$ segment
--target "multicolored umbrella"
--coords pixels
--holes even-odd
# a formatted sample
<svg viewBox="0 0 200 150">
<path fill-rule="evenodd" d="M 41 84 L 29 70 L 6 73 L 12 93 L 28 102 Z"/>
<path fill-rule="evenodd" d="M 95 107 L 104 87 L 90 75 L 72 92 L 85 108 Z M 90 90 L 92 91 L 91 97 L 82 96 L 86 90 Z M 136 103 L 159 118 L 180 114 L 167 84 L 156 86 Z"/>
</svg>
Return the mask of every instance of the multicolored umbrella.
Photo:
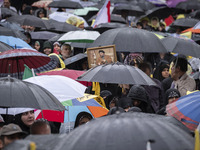
<svg viewBox="0 0 200 150">
<path fill-rule="evenodd" d="M 35 114 L 36 114 L 36 119 L 42 118 L 42 113 L 44 118 L 50 121 L 61 122 L 75 122 L 77 115 L 82 112 L 86 112 L 92 115 L 93 118 L 97 118 L 106 115 L 108 112 L 108 110 L 97 102 L 94 98 L 98 96 L 86 94 L 83 97 L 65 101 L 61 103 L 66 107 L 66 111 L 61 112 L 57 111 L 43 110 L 42 112 L 38 110 Z"/>
<path fill-rule="evenodd" d="M 33 7 L 44 8 L 48 6 L 52 1 L 53 0 L 39 0 L 41 1 L 34 2 L 32 5 Z"/>
<path fill-rule="evenodd" d="M 200 122 L 200 108 L 199 110 L 200 104 L 200 99 L 199 101 L 200 96 L 200 92 L 198 91 L 182 97 L 180 98 L 176 101 L 172 103 L 167 105 L 166 109 L 167 113 L 167 115 L 172 116 L 179 120 L 180 121 L 185 125 L 191 130 L 193 131 L 196 129 Z"/>
</svg>

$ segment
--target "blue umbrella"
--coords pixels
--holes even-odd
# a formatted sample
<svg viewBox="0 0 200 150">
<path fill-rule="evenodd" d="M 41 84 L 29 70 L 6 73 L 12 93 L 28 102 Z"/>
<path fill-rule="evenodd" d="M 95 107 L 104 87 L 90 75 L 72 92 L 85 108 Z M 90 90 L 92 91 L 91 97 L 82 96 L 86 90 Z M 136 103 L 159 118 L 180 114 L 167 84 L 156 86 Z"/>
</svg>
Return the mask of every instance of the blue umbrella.
<svg viewBox="0 0 200 150">
<path fill-rule="evenodd" d="M 24 41 L 18 38 L 17 38 L 10 36 L 0 36 L 0 41 L 5 43 L 14 48 L 15 49 L 25 48 L 30 49 L 34 49 Z"/>
</svg>

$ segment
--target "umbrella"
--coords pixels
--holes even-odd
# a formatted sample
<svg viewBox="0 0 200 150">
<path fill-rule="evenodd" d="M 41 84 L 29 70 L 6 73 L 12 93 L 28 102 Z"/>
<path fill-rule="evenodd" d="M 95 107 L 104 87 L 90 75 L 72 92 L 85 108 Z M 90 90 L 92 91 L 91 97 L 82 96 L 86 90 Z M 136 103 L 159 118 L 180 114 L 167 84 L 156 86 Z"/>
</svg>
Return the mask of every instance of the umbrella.
<svg viewBox="0 0 200 150">
<path fill-rule="evenodd" d="M 65 110 L 65 109 L 59 101 L 49 92 L 43 88 L 35 84 L 22 81 L 15 78 L 10 77 L 6 77 L 4 78 L 0 78 L 0 94 L 2 98 L 1 97 L 0 102 L 1 100 L 0 107 L 6 108 L 19 107 L 27 108 L 26 107 L 30 108 L 34 108 L 44 110 L 61 110 L 59 111 Z"/>
<path fill-rule="evenodd" d="M 98 38 L 100 34 L 98 33 L 100 32 L 94 31 L 81 30 L 79 31 L 71 31 L 65 34 L 59 39 L 58 40 L 58 41 L 65 42 L 72 42 L 87 43 L 91 43 Z"/>
<path fill-rule="evenodd" d="M 86 20 L 90 19 L 90 18 L 98 13 L 99 9 L 94 7 L 85 7 L 82 9 L 76 9 L 73 13 L 78 16 L 80 16 L 84 18 Z"/>
<path fill-rule="evenodd" d="M 4 21 L 2 21 L 1 23 L 0 21 L 0 25 L 4 27 L 8 28 L 12 30 L 18 31 L 19 33 L 19 31 L 24 32 L 24 29 L 20 27 L 20 25 L 16 23 Z"/>
<path fill-rule="evenodd" d="M 64 102 L 68 100 L 84 96 L 84 94 L 86 87 L 74 80 L 67 77 L 56 75 L 47 76 L 49 75 L 44 75 L 42 76 L 37 76 L 29 78 L 25 80 L 23 80 L 29 82 L 34 83 L 41 86 L 53 94 L 59 101 L 63 103 Z"/>
<path fill-rule="evenodd" d="M 2 7 L 0 9 L 2 19 L 3 18 L 7 16 L 18 16 L 18 14 L 14 11 L 10 9 Z"/>
<path fill-rule="evenodd" d="M 192 42 L 190 41 L 185 39 L 177 38 L 171 36 L 167 36 L 169 37 L 166 37 L 161 40 L 163 44 L 169 52 L 171 52 L 185 55 L 189 56 L 200 57 L 200 45 L 196 44 L 198 43 Z"/>
<path fill-rule="evenodd" d="M 78 76 L 78 81 L 98 82 L 105 83 L 110 83 L 125 84 L 129 84 L 148 85 L 156 85 L 155 82 L 142 71 L 139 69 L 135 67 L 123 64 L 119 62 L 116 62 L 116 63 L 101 65 L 92 68 L 79 77 Z"/>
<path fill-rule="evenodd" d="M 28 38 L 20 31 L 14 30 L 9 29 L 5 27 L 0 27 L 0 35 L 9 36 L 11 36 L 25 40 Z"/>
<path fill-rule="evenodd" d="M 0 114 L 3 114 L 8 115 L 6 114 L 10 115 L 14 115 L 14 116 L 21 113 L 26 112 L 33 110 L 35 109 L 33 108 L 0 108 Z"/>
<path fill-rule="evenodd" d="M 49 41 L 54 43 L 54 42 L 58 41 L 59 38 L 65 34 L 59 34 L 47 40 Z"/>
<path fill-rule="evenodd" d="M 177 27 L 190 28 L 195 26 L 199 21 L 198 19 L 188 18 L 180 18 L 182 19 L 178 19 L 173 22 L 170 26 L 173 27 Z"/>
<path fill-rule="evenodd" d="M 174 7 L 179 3 L 184 1 L 188 1 L 186 0 L 167 0 L 166 2 L 168 7 Z"/>
<path fill-rule="evenodd" d="M 21 25 L 25 25 L 32 26 L 40 28 L 49 28 L 49 26 L 43 22 L 43 20 L 35 16 L 31 15 L 21 15 L 17 16 L 14 16 L 7 19 L 8 22 L 15 22 L 20 24 Z"/>
<path fill-rule="evenodd" d="M 44 118 L 50 121 L 70 123 L 70 124 L 74 124 L 76 119 L 77 115 L 82 112 L 86 112 L 92 115 L 93 118 L 97 118 L 106 115 L 108 112 L 108 110 L 98 103 L 94 98 L 98 96 L 92 95 L 90 95 L 86 94 L 85 96 L 75 99 L 69 100 L 65 102 L 61 103 L 65 106 L 66 110 L 64 114 L 62 112 L 58 112 L 57 115 L 60 118 L 56 117 L 54 117 L 53 118 L 52 113 L 55 113 L 55 111 L 53 112 L 48 110 L 44 111 L 42 111 Z M 36 114 L 36 119 L 38 119 L 42 118 L 42 114 L 40 112 L 37 116 Z M 61 114 L 58 114 L 59 113 Z"/>
<path fill-rule="evenodd" d="M 45 31 L 40 31 L 36 32 L 32 32 L 30 33 L 32 38 L 32 39 L 37 40 L 47 40 L 58 35 L 60 34 L 58 34 L 53 32 Z"/>
<path fill-rule="evenodd" d="M 13 49 L 13 48 L 6 44 L 7 43 L 0 42 L 0 52 L 2 52 Z"/>
<path fill-rule="evenodd" d="M 36 51 L 37 50 L 21 49 L 12 49 L 14 50 L 10 50 L 0 53 L 0 67 L 1 65 L 0 71 L 0 75 L 1 77 L 6 76 L 10 73 L 12 77 L 13 76 L 17 77 L 21 79 L 21 72 L 23 73 L 25 67 L 24 66 L 25 63 L 29 68 L 38 68 L 42 66 L 44 66 L 50 62 L 50 58 L 46 55 Z"/>
<path fill-rule="evenodd" d="M 17 38 L 10 36 L 0 36 L 0 41 L 7 44 L 8 45 L 14 48 L 27 48 L 31 49 L 33 48 L 24 41 L 18 38 Z"/>
<path fill-rule="evenodd" d="M 68 0 L 69 1 L 54 1 L 49 4 L 48 7 L 61 8 L 76 9 L 83 8 L 80 3 Z"/>
<path fill-rule="evenodd" d="M 151 52 L 166 53 L 167 51 L 166 49 L 156 35 L 150 32 L 145 30 L 127 27 L 128 28 L 122 28 L 112 29 L 105 32 L 98 37 L 90 46 L 91 47 L 95 47 L 111 45 L 115 45 L 117 53 L 118 52 Z"/>
<path fill-rule="evenodd" d="M 78 61 L 82 59 L 87 58 L 87 54 L 80 53 L 76 55 L 71 57 L 64 60 L 65 65 L 68 65 Z"/>
<path fill-rule="evenodd" d="M 68 77 L 74 80 L 75 80 L 84 73 L 85 73 L 85 71 L 71 70 L 67 69 L 69 70 L 62 70 L 56 71 L 52 71 L 36 74 L 39 75 L 58 75 Z M 90 86 L 92 85 L 88 82 L 82 81 L 77 81 L 80 83 L 86 86 Z"/>
<path fill-rule="evenodd" d="M 192 12 L 188 15 L 193 18 L 200 19 L 200 10 L 197 10 Z"/>
<path fill-rule="evenodd" d="M 33 7 L 44 8 L 48 6 L 52 1 L 53 0 L 47 0 L 49 1 L 45 0 L 46 1 L 42 0 L 39 0 L 41 1 L 34 2 L 32 5 Z"/>
<path fill-rule="evenodd" d="M 169 116 L 173 116 L 174 117 L 180 121 L 185 125 L 191 130 L 194 131 L 196 129 L 200 122 L 200 112 L 198 108 L 200 103 L 199 104 L 199 100 L 200 92 L 198 91 L 182 97 L 180 98 L 176 101 L 172 103 L 167 105 L 166 107 L 166 111 Z"/>
<path fill-rule="evenodd" d="M 123 11 L 127 11 L 128 12 L 128 16 L 139 16 L 144 14 L 144 11 L 138 6 L 127 4 L 121 4 L 116 6 L 115 6 L 112 12 L 112 14 L 117 14 L 121 15 Z"/>
<path fill-rule="evenodd" d="M 176 5 L 176 8 L 187 10 L 196 10 L 200 9 L 200 2 L 195 0 L 186 0 L 188 1 L 180 2 L 180 3 Z"/>
<path fill-rule="evenodd" d="M 108 30 L 118 28 L 123 28 L 128 26 L 125 24 L 119 23 L 115 23 L 111 22 L 109 23 L 102 23 L 96 26 L 94 29 L 95 30 L 102 34 L 104 32 Z"/>
<path fill-rule="evenodd" d="M 80 48 L 84 48 L 82 49 L 87 48 L 89 47 L 91 43 L 82 43 L 72 42 L 69 44 L 73 47 Z"/>
<path fill-rule="evenodd" d="M 153 149 L 154 150 L 175 150 L 173 149 L 179 150 L 194 149 L 194 141 L 193 137 L 181 129 L 167 122 L 151 118 L 151 119 L 146 118 L 142 118 L 132 117 L 132 113 L 123 113 L 121 114 L 117 114 L 95 119 L 95 120 L 81 126 L 69 133 L 63 144 L 59 143 L 62 148 L 67 147 L 68 150 L 76 149 L 77 150 L 95 150 L 93 149 L 100 150 L 120 150 L 126 148 L 126 149 L 137 150 Z"/>
</svg>

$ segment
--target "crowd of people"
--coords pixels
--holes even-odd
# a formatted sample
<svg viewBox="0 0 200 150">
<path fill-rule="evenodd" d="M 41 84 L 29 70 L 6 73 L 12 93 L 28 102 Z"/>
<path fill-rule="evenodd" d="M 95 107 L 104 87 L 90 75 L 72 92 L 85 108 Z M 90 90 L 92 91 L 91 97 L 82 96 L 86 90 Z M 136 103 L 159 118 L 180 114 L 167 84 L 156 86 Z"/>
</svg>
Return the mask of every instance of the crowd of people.
<svg viewBox="0 0 200 150">
<path fill-rule="evenodd" d="M 188 91 L 192 91 L 199 90 L 199 79 L 192 78 L 191 75 L 195 70 L 189 60 L 194 59 L 183 55 L 177 55 L 169 53 L 123 53 L 117 52 L 117 60 L 127 65 L 133 66 L 140 69 L 156 83 L 156 86 L 142 85 L 120 84 L 115 84 L 99 83 L 100 89 L 100 95 L 103 99 L 105 103 L 105 107 L 109 110 L 108 115 L 126 112 L 137 112 L 150 113 L 162 115 L 166 115 L 166 106 L 174 102 L 179 98 L 186 95 Z M 48 121 L 45 119 L 41 119 L 35 120 L 34 110 L 21 113 L 14 116 L 2 114 L 0 117 L 0 149 L 1 149 L 10 143 L 18 139 L 22 139 L 31 134 L 40 134 L 63 133 L 67 133 L 63 128 L 63 123 L 53 122 Z M 87 71 L 89 68 L 86 57 L 70 65 L 65 65 L 64 61 L 79 53 L 85 52 L 85 49 L 74 47 L 72 47 L 70 43 L 65 42 L 37 40 L 33 40 L 30 33 L 37 29 L 33 26 L 29 26 L 23 25 L 22 27 L 27 38 L 26 42 L 36 50 L 49 56 L 51 60 L 55 60 L 57 64 L 57 68 Z M 155 16 L 151 18 L 145 17 L 136 22 L 128 23 L 126 25 L 135 28 L 166 33 L 167 32 L 166 23 Z M 35 9 L 28 5 L 24 4 L 20 10 L 16 10 L 16 8 L 11 5 L 11 0 L 4 0 L 4 1 L 1 7 L 5 7 L 22 15 L 28 14 L 37 16 L 39 18 L 48 18 L 47 10 L 43 8 Z M 93 119 L 92 115 L 86 112 L 81 112 L 76 118 L 72 128 L 75 128 Z M 79 30 L 87 29 L 91 30 L 91 27 L 84 27 L 84 21 L 79 18 L 73 16 L 68 18 L 65 22 L 81 29 Z M 99 65 L 113 63 L 110 56 L 105 55 L 105 51 L 99 50 L 100 57 L 96 60 L 96 65 Z M 95 90 L 93 86 L 87 86 L 86 93 L 91 94 L 95 94 Z M 5 22 L 9 16 L 2 16 L 2 22 Z M 176 28 L 175 33 L 180 35 L 180 28 Z M 59 9 L 56 11 L 65 11 L 65 9 Z M 172 16 L 176 19 L 177 15 Z"/>
</svg>

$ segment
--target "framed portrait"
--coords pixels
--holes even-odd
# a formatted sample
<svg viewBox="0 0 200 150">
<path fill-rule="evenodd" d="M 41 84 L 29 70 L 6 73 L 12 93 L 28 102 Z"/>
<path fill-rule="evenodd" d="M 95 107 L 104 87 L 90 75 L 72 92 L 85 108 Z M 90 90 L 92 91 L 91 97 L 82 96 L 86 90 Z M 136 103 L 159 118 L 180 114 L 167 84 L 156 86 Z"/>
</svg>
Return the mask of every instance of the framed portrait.
<svg viewBox="0 0 200 150">
<path fill-rule="evenodd" d="M 88 62 L 89 68 L 92 68 L 98 65 L 107 64 L 109 64 L 117 61 L 117 57 L 116 52 L 115 45 L 111 45 L 109 46 L 104 46 L 100 47 L 88 48 L 87 49 Z"/>
</svg>

